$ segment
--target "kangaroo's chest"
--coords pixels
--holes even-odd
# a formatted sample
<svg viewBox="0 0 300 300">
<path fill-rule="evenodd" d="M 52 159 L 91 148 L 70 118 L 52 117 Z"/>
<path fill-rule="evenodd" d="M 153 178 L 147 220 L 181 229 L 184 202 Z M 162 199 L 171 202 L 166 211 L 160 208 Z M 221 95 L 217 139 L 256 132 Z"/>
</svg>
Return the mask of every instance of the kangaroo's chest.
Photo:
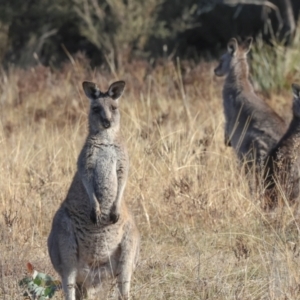
<svg viewBox="0 0 300 300">
<path fill-rule="evenodd" d="M 115 165 L 118 157 L 117 148 L 112 145 L 106 145 L 96 146 L 92 145 L 86 152 L 88 169 L 89 168 L 93 168 L 93 169 L 98 167 L 104 169 L 104 171 L 112 167 Z"/>
<path fill-rule="evenodd" d="M 94 169 L 96 174 L 97 174 L 100 178 L 102 174 L 104 176 L 110 176 L 114 173 L 116 173 L 117 165 L 117 156 L 116 152 L 113 147 L 108 149 L 104 149 L 95 153 L 94 164 Z"/>
<path fill-rule="evenodd" d="M 106 263 L 119 252 L 120 242 L 121 244 L 122 235 L 121 231 L 117 229 L 113 224 L 97 231 L 78 232 L 78 247 L 80 260 L 86 264 L 91 266 L 93 265 L 100 265 Z"/>
<path fill-rule="evenodd" d="M 90 171 L 89 172 L 93 179 L 95 191 L 100 198 L 114 197 L 116 193 L 118 184 L 117 179 L 117 170 L 118 154 L 116 151 L 115 147 L 111 146 L 104 146 L 99 148 L 95 148 L 92 154 L 89 159 L 89 167 Z"/>
</svg>

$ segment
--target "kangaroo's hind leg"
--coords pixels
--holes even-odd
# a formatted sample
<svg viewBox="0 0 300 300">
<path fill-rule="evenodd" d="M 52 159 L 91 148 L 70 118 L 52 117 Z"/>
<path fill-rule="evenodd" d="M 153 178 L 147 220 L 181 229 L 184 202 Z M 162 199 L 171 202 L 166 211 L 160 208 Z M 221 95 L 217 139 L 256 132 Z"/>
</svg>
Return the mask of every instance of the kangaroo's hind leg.
<svg viewBox="0 0 300 300">
<path fill-rule="evenodd" d="M 75 236 L 72 235 L 67 238 L 67 235 L 63 241 L 63 246 L 61 248 L 61 270 L 62 284 L 65 295 L 65 300 L 75 300 L 76 290 L 76 280 L 78 269 L 77 248 L 77 244 L 75 240 Z"/>
<path fill-rule="evenodd" d="M 77 251 L 74 248 L 74 246 L 68 245 L 66 242 L 63 248 L 62 246 L 60 255 L 61 261 L 58 270 L 62 280 L 62 285 L 65 297 L 65 300 L 74 300 L 76 299 L 75 294 L 76 296 L 76 279 L 78 270 L 77 269 L 77 259 L 76 255 Z"/>
<path fill-rule="evenodd" d="M 119 296 L 119 300 L 125 300 L 129 299 L 131 277 L 135 267 L 138 255 L 139 249 L 139 234 L 134 224 L 130 224 L 128 229 L 125 233 L 122 240 L 121 245 L 121 253 L 120 258 L 118 264 L 117 275 L 117 279 Z"/>
<path fill-rule="evenodd" d="M 62 280 L 62 285 L 65 297 L 66 300 L 75 300 L 76 279 L 77 275 L 76 261 L 76 257 L 72 258 L 72 254 L 69 252 L 65 251 L 64 253 L 59 252 L 59 256 L 58 260 L 51 258 L 53 262 L 54 267 L 60 275 Z M 57 261 L 60 263 L 56 264 L 55 265 L 55 261 Z"/>
<path fill-rule="evenodd" d="M 63 272 L 62 279 L 62 285 L 65 296 L 65 300 L 76 300 L 76 271 L 69 270 L 65 270 L 67 271 Z"/>
<path fill-rule="evenodd" d="M 61 277 L 62 281 L 62 285 L 66 300 L 75 300 L 76 279 L 77 275 L 78 267 L 78 252 L 76 239 L 73 227 L 68 216 L 60 212 L 55 216 L 53 222 L 52 229 L 48 239 L 48 248 L 50 257 L 53 265 L 55 269 Z"/>
</svg>

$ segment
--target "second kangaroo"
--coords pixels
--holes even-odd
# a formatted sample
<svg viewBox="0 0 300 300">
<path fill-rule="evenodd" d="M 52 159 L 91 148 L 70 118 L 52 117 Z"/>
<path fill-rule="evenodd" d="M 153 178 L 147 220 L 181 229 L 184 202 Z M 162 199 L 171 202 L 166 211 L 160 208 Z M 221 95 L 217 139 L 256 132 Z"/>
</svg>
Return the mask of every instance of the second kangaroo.
<svg viewBox="0 0 300 300">
<path fill-rule="evenodd" d="M 48 248 L 52 264 L 61 277 L 66 300 L 81 299 L 83 295 L 97 292 L 104 280 L 110 277 L 117 277 L 119 299 L 128 299 L 132 273 L 136 265 L 139 252 L 139 234 L 132 216 L 128 210 L 122 198 L 127 178 L 129 163 L 126 148 L 122 141 L 119 130 L 120 124 L 120 116 L 118 98 L 122 95 L 125 84 L 122 80 L 112 84 L 104 94 L 93 82 L 83 82 L 83 88 L 86 95 L 90 100 L 89 127 L 89 133 L 78 159 L 78 169 L 65 199 L 56 213 L 53 220 L 51 232 L 48 239 Z"/>
<path fill-rule="evenodd" d="M 283 193 L 287 200 L 292 204 L 299 198 L 300 190 L 300 114 L 300 85 L 296 84 L 292 84 L 293 98 L 293 117 L 287 131 L 275 147 L 271 150 L 267 159 L 266 168 L 266 197 L 267 202 L 266 204 L 267 208 L 272 208 L 277 205 L 279 196 Z"/>
<path fill-rule="evenodd" d="M 247 59 L 247 53 L 251 50 L 252 38 L 248 38 L 244 41 L 240 43 L 233 37 L 228 43 L 228 52 L 221 57 L 220 63 L 215 70 L 216 76 L 222 76 L 226 75 L 223 91 L 223 102 L 225 118 L 225 143 L 233 147 L 240 160 L 246 161 L 249 166 L 261 164 L 269 151 L 278 141 L 284 133 L 286 128 L 285 122 L 268 106 L 266 102 L 259 98 L 254 91 L 253 87 L 249 80 L 249 75 Z"/>
</svg>

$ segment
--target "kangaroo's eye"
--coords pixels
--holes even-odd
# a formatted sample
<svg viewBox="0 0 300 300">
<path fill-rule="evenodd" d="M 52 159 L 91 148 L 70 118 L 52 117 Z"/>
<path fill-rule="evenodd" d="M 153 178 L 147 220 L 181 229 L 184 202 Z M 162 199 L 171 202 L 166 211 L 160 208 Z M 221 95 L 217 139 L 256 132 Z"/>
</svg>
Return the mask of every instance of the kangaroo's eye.
<svg viewBox="0 0 300 300">
<path fill-rule="evenodd" d="M 111 106 L 111 110 L 116 110 L 118 108 L 115 106 Z"/>
</svg>

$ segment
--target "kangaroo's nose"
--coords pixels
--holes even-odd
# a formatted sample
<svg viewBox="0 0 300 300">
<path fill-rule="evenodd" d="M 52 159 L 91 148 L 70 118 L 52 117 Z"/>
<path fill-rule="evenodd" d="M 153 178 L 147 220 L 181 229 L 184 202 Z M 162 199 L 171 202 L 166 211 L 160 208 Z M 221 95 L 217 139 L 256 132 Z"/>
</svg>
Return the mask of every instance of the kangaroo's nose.
<svg viewBox="0 0 300 300">
<path fill-rule="evenodd" d="M 111 124 L 109 120 L 103 120 L 102 124 L 103 123 L 104 128 L 109 128 Z"/>
</svg>

